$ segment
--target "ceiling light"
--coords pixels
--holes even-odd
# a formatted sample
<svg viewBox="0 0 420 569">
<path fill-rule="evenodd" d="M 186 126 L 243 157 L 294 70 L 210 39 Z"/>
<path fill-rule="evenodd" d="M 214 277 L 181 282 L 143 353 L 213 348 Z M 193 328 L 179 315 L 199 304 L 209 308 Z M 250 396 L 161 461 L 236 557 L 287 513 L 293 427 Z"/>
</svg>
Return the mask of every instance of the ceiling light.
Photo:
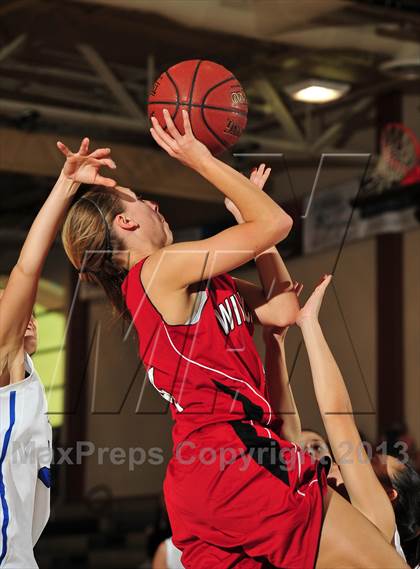
<svg viewBox="0 0 420 569">
<path fill-rule="evenodd" d="M 307 103 L 321 104 L 330 102 L 338 99 L 344 96 L 350 89 L 350 85 L 331 81 L 314 79 L 309 79 L 286 87 L 285 88 L 286 93 L 295 100 Z"/>
<path fill-rule="evenodd" d="M 380 66 L 381 70 L 392 77 L 403 80 L 415 80 L 420 78 L 420 46 L 417 44 L 413 45 L 411 41 L 406 43 L 393 58 L 384 62 Z"/>
</svg>

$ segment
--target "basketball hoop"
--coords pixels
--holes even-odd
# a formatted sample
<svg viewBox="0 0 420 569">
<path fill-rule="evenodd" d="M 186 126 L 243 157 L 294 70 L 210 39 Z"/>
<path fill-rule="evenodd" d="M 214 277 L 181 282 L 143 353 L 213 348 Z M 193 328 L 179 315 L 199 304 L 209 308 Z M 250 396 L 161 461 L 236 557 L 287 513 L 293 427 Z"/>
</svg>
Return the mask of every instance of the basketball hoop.
<svg viewBox="0 0 420 569">
<path fill-rule="evenodd" d="M 396 185 L 408 185 L 420 180 L 420 143 L 417 139 L 413 131 L 404 125 L 399 123 L 390 123 L 384 127 L 381 134 L 380 147 L 380 155 L 372 174 L 365 185 L 365 189 L 369 192 L 380 193 L 389 189 Z"/>
</svg>

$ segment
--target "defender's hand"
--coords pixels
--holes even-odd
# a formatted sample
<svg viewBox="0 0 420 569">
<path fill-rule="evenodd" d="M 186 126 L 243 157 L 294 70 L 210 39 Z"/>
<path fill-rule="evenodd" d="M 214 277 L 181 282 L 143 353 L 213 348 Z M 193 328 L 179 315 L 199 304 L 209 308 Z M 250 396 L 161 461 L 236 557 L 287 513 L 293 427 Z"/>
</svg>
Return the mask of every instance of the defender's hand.
<svg viewBox="0 0 420 569">
<path fill-rule="evenodd" d="M 332 279 L 332 275 L 324 275 L 321 281 L 300 311 L 299 311 L 296 323 L 301 328 L 305 323 L 313 321 L 317 321 L 319 313 L 326 290 Z"/>
<path fill-rule="evenodd" d="M 254 183 L 258 188 L 262 190 L 271 172 L 271 168 L 266 168 L 265 164 L 261 163 L 258 168 L 253 169 L 250 177 L 250 181 Z M 235 218 L 238 224 L 242 223 L 244 221 L 240 212 L 236 205 L 229 199 L 225 198 L 224 202 L 226 208 Z"/>
<path fill-rule="evenodd" d="M 102 166 L 106 166 L 112 169 L 116 168 L 114 161 L 110 158 L 111 150 L 108 148 L 100 148 L 89 154 L 89 138 L 84 138 L 81 143 L 79 150 L 75 153 L 71 152 L 69 148 L 61 142 L 57 142 L 57 146 L 61 153 L 67 158 L 62 170 L 62 174 L 67 178 L 77 183 L 92 184 L 96 184 L 108 187 L 115 187 L 118 183 L 113 179 L 104 177 L 98 173 Z"/>
</svg>

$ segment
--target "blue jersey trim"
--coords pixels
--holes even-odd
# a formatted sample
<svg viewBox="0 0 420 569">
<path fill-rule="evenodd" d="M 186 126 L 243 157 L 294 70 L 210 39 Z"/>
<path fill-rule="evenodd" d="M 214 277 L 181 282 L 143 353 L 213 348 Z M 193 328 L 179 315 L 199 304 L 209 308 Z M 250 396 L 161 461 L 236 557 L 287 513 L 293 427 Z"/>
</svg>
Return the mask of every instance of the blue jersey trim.
<svg viewBox="0 0 420 569">
<path fill-rule="evenodd" d="M 2 548 L 0 558 L 0 566 L 3 561 L 7 552 L 7 530 L 9 522 L 9 510 L 5 493 L 5 487 L 3 477 L 3 465 L 6 455 L 13 427 L 15 423 L 16 395 L 16 391 L 11 391 L 9 401 L 9 426 L 4 438 L 0 460 L 0 496 L 3 513 L 3 522 L 1 530 L 2 534 Z"/>
<path fill-rule="evenodd" d="M 42 467 L 38 472 L 38 477 L 41 481 L 47 488 L 51 488 L 51 473 L 50 468 L 46 467 Z"/>
</svg>

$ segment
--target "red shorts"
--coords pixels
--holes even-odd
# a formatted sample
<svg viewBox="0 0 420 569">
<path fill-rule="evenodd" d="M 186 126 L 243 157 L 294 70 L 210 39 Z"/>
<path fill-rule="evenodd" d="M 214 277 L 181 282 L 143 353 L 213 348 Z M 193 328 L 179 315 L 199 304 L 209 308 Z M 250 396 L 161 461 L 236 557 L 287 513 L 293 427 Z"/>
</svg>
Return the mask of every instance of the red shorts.
<svg viewBox="0 0 420 569">
<path fill-rule="evenodd" d="M 283 440 L 272 431 L 250 421 L 234 421 L 202 428 L 176 448 L 168 468 L 164 486 L 165 497 L 175 545 L 183 551 L 182 562 L 186 569 L 234 568 L 253 569 L 269 567 L 293 569 L 313 568 L 316 562 L 323 515 L 323 495 L 327 488 L 324 468 L 294 444 Z"/>
</svg>

